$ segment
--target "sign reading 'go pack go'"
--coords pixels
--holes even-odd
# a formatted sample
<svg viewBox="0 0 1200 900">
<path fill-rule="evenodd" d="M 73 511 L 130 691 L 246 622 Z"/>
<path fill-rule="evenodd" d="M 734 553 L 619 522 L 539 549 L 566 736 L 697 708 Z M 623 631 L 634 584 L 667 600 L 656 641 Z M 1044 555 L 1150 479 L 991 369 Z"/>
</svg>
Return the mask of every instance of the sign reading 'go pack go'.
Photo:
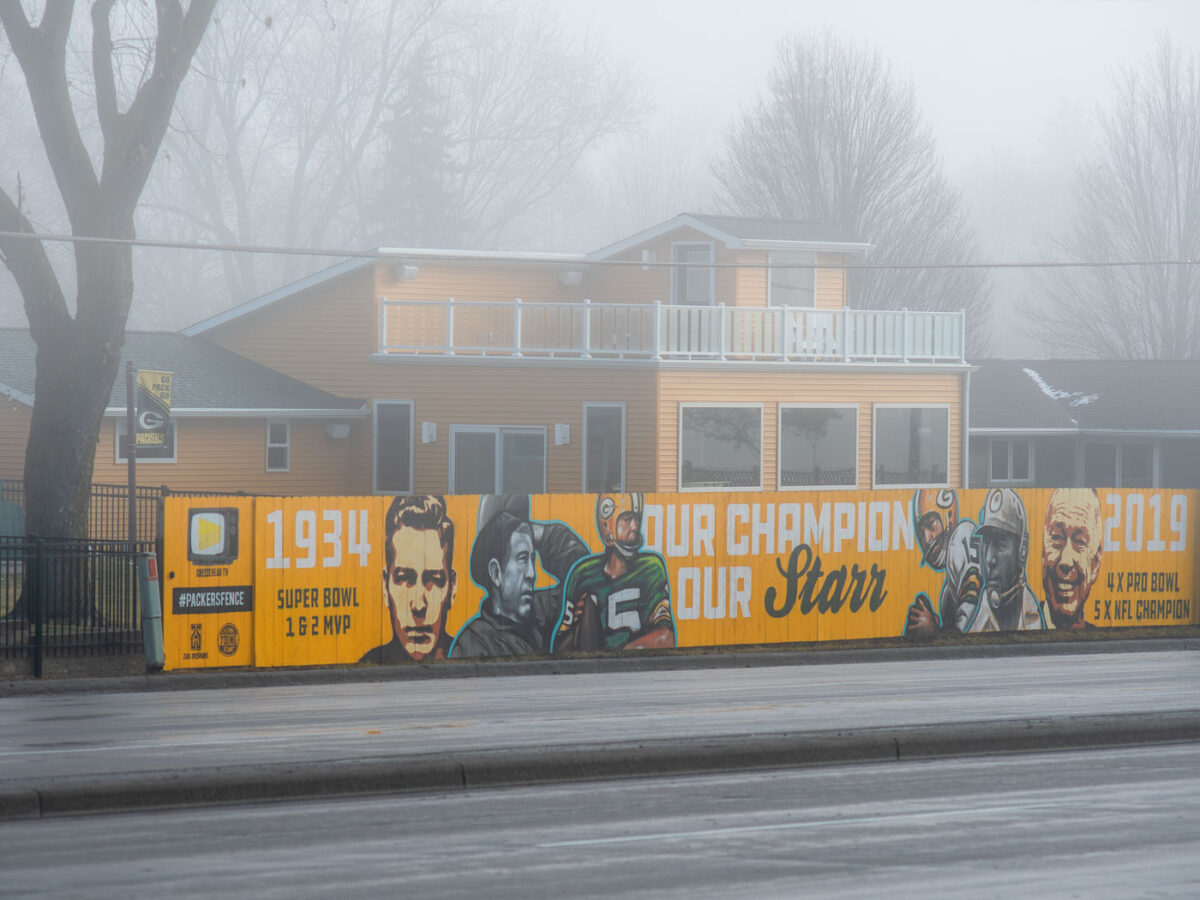
<svg viewBox="0 0 1200 900">
<path fill-rule="evenodd" d="M 751 644 L 1027 630 L 1196 624 L 1195 583 L 1198 492 L 1165 490 L 1011 489 L 963 490 L 936 488 L 900 491 L 474 496 L 247 498 L 167 498 L 164 543 L 166 668 L 327 665 Z"/>
</svg>

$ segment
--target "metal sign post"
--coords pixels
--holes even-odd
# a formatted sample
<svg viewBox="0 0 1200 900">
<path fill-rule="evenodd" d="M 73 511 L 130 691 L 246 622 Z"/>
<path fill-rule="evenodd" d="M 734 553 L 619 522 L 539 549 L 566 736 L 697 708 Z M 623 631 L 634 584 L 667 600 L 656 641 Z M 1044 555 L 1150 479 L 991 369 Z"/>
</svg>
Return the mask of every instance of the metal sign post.
<svg viewBox="0 0 1200 900">
<path fill-rule="evenodd" d="M 126 455 L 128 470 L 128 540 L 132 545 L 136 540 L 137 535 L 136 524 L 136 470 L 137 440 L 135 376 L 132 360 L 126 362 L 126 392 L 127 398 L 126 421 Z"/>
</svg>

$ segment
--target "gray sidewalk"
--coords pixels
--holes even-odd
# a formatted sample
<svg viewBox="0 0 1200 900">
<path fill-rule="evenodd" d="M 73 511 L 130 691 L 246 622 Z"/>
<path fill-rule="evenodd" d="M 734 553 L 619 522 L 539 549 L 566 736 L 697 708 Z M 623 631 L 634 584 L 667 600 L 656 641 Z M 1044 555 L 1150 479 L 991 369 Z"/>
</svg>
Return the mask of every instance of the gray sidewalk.
<svg viewBox="0 0 1200 900">
<path fill-rule="evenodd" d="M 18 733 L 4 745 L 9 764 L 0 784 L 0 820 L 79 813 L 417 791 L 442 791 L 545 782 L 1087 748 L 1200 740 L 1200 697 L 1192 679 L 1200 668 L 1196 639 L 898 648 L 813 653 L 763 652 L 362 668 L 179 674 L 7 685 L 4 702 Z M 629 715 L 649 723 L 677 718 L 680 724 L 612 730 L 610 716 L 573 711 L 574 682 L 506 676 L 571 674 L 590 695 L 612 690 L 614 704 L 630 704 L 646 684 L 643 673 L 657 672 L 655 691 L 667 691 L 662 703 Z M 121 755 L 120 724 L 163 715 L 174 745 L 154 730 L 127 739 L 157 748 L 159 755 L 86 771 L 60 762 L 85 749 Z M 1105 700 L 1110 687 L 1088 687 L 1114 668 L 1126 679 L 1143 678 L 1125 700 Z M 335 710 L 334 719 L 293 720 L 298 697 Z M 876 714 L 838 687 L 856 681 L 879 698 Z M 259 740 L 285 741 L 285 756 L 236 751 Z M 749 713 L 760 696 L 769 696 L 787 712 L 773 719 Z M 377 745 L 363 743 L 360 731 L 371 721 L 393 738 Z M 182 690 L 186 695 L 136 702 L 121 693 Z M 345 745 L 302 739 L 352 730 L 358 737 Z M 82 740 L 74 729 L 75 717 L 92 715 L 95 722 Z M 574 733 L 557 726 L 572 715 L 583 723 Z M 410 683 L 401 696 L 391 691 L 392 683 Z M 689 704 L 708 710 L 685 719 Z M 990 694 L 990 706 L 966 702 Z M 734 682 L 726 692 L 705 686 Z M 530 726 L 520 723 L 528 702 Z M 840 666 L 846 663 L 883 663 L 879 666 Z M 482 672 L 494 677 L 464 682 Z M 459 679 L 440 687 L 433 679 Z M 340 688 L 362 683 L 363 691 Z"/>
<path fill-rule="evenodd" d="M 555 675 L 719 669 L 953 659 L 1149 652 L 1173 650 L 1200 650 L 1200 636 L 1030 642 L 1026 643 L 988 642 L 929 645 L 917 643 L 891 647 L 847 649 L 826 646 L 815 649 L 715 649 L 686 653 L 674 652 L 518 660 L 445 660 L 389 666 L 333 666 L 269 669 L 201 669 L 128 676 L 9 680 L 0 682 L 0 697 L 52 694 L 198 690 L 289 685 L 355 683 L 529 675 Z"/>
</svg>

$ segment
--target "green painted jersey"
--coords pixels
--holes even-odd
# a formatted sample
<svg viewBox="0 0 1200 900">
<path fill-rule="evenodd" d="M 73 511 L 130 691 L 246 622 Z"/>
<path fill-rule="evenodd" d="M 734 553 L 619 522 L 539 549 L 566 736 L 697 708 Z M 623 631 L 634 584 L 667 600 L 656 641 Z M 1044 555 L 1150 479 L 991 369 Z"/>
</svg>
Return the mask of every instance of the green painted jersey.
<svg viewBox="0 0 1200 900">
<path fill-rule="evenodd" d="M 627 643 L 665 624 L 672 624 L 667 569 L 661 555 L 643 551 L 632 560 L 626 573 L 615 579 L 609 579 L 603 571 L 605 554 L 590 556 L 579 561 L 569 574 L 564 591 L 564 602 L 569 604 L 581 596 L 587 596 L 593 601 L 601 622 L 602 649 L 619 650 Z"/>
</svg>

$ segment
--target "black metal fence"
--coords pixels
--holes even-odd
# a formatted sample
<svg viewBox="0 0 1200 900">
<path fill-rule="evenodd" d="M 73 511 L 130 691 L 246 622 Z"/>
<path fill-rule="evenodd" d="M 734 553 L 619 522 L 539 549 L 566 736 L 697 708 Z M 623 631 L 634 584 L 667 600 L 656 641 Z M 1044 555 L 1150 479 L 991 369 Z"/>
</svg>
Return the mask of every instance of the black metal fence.
<svg viewBox="0 0 1200 900">
<path fill-rule="evenodd" d="M 139 653 L 142 649 L 141 615 L 135 553 L 154 552 L 154 542 L 46 539 L 31 537 L 0 537 L 0 659 L 32 659 L 34 677 L 40 677 L 44 657 L 80 657 Z"/>
<path fill-rule="evenodd" d="M 127 485 L 93 484 L 88 518 L 88 537 L 95 540 L 114 541 L 128 541 L 129 494 Z M 158 538 L 162 498 L 171 492 L 167 488 L 158 486 L 136 486 L 137 541 L 153 541 Z M 13 503 L 24 509 L 26 504 L 24 482 L 16 479 L 0 479 L 0 504 Z"/>
</svg>

